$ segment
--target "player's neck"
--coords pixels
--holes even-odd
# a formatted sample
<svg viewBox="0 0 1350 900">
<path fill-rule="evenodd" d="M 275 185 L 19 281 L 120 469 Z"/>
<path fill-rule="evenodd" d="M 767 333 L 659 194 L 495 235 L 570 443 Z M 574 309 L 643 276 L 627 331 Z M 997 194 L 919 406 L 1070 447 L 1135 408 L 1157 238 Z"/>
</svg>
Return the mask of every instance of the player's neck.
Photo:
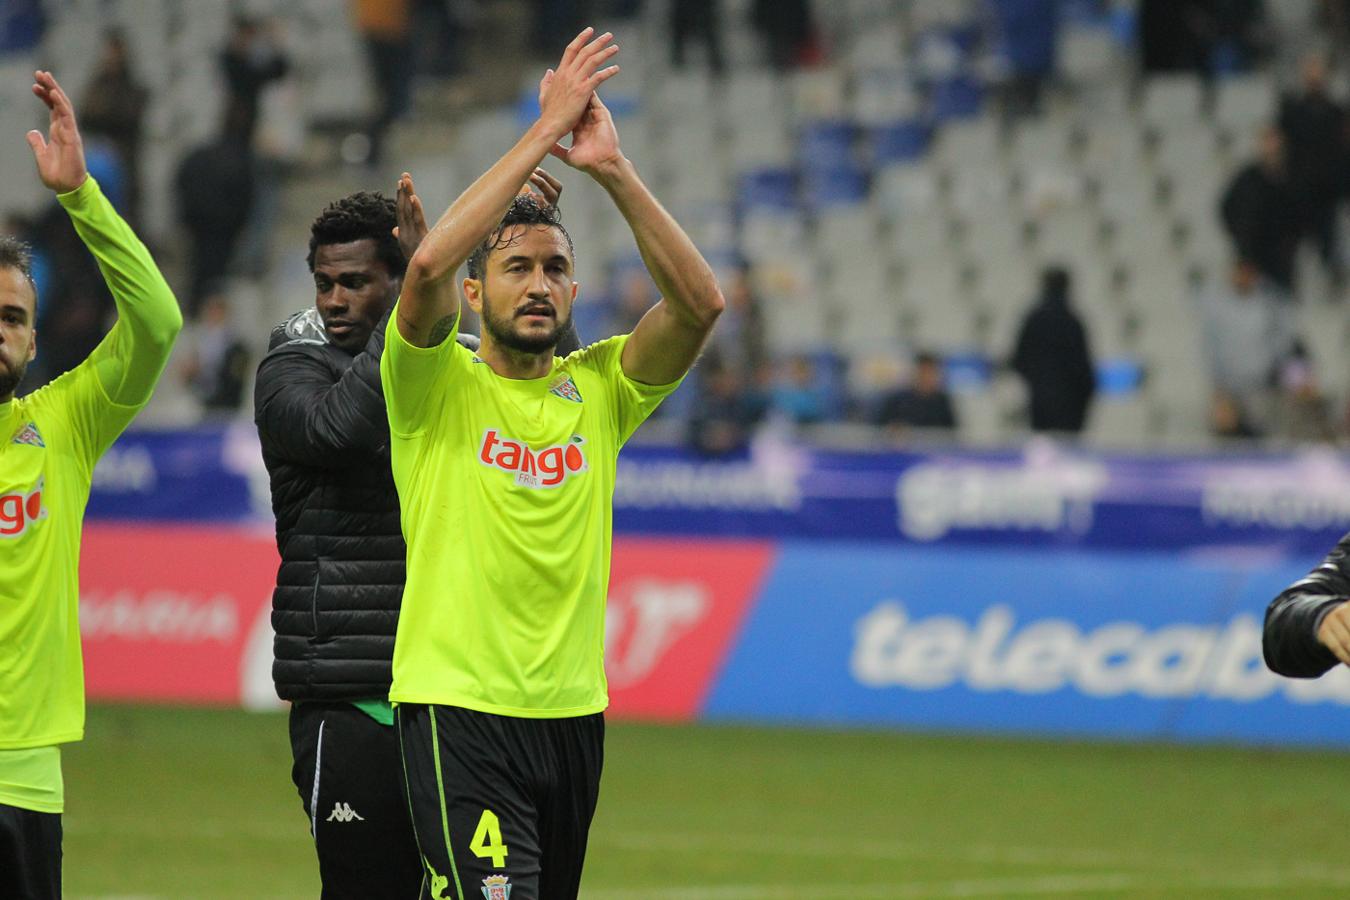
<svg viewBox="0 0 1350 900">
<path fill-rule="evenodd" d="M 531 353 L 507 347 L 493 340 L 485 329 L 477 355 L 499 376 L 516 380 L 524 380 L 544 377 L 552 371 L 554 348 L 550 347 L 538 353 Z"/>
</svg>

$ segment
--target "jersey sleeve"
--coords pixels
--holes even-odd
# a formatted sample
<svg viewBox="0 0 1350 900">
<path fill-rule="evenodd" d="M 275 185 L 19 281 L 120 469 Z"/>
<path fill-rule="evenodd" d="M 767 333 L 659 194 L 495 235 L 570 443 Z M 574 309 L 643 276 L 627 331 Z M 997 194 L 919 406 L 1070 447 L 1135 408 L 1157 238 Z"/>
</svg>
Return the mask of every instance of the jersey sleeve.
<svg viewBox="0 0 1350 900">
<path fill-rule="evenodd" d="M 667 396 L 679 387 L 685 377 L 664 385 L 650 385 L 630 379 L 623 371 L 621 363 L 622 352 L 630 336 L 625 334 L 590 346 L 581 352 L 592 358 L 589 361 L 604 380 L 613 402 L 616 433 L 620 444 L 626 442 Z"/>
<path fill-rule="evenodd" d="M 183 320 L 178 303 L 146 247 L 106 199 L 94 178 L 89 176 L 79 188 L 56 197 L 68 213 L 78 235 L 95 258 L 117 307 L 117 322 L 87 359 L 52 385 L 72 422 L 74 440 L 90 466 L 107 449 L 149 398 L 165 366 Z"/>
<path fill-rule="evenodd" d="M 386 326 L 385 350 L 380 362 L 380 374 L 391 433 L 403 437 L 415 436 L 424 431 L 432 411 L 438 408 L 451 380 L 455 354 L 469 352 L 456 341 L 459 323 L 458 316 L 451 331 L 441 343 L 432 347 L 423 348 L 412 345 L 397 330 L 397 303 Z"/>
</svg>

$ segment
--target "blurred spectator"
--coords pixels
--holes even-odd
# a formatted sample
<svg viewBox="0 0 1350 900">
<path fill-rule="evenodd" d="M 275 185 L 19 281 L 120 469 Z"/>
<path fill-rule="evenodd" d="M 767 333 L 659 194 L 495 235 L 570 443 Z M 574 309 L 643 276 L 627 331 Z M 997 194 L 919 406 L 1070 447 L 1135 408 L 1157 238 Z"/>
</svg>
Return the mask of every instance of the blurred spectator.
<svg viewBox="0 0 1350 900">
<path fill-rule="evenodd" d="M 887 428 L 955 429 L 957 425 L 951 399 L 945 388 L 942 361 L 936 356 L 926 351 L 916 355 L 910 384 L 884 396 L 878 408 L 876 424 Z"/>
<path fill-rule="evenodd" d="M 355 0 L 355 23 L 362 36 L 374 78 L 377 93 L 375 113 L 367 128 L 369 147 L 368 163 L 373 167 L 382 161 L 384 141 L 391 125 L 408 112 L 411 104 L 411 83 L 414 75 L 411 18 L 411 0 Z"/>
<path fill-rule="evenodd" d="M 677 68 L 684 68 L 687 45 L 691 39 L 702 43 L 705 48 L 709 68 L 716 76 L 726 71 L 721 40 L 722 25 L 721 16 L 721 0 L 671 0 L 671 64 Z"/>
<path fill-rule="evenodd" d="M 831 398 L 828 387 L 819 372 L 816 363 L 807 355 L 796 355 L 784 362 L 772 388 L 770 398 L 771 411 L 798 425 L 807 425 L 821 423 L 831 416 Z"/>
<path fill-rule="evenodd" d="M 111 31 L 105 35 L 102 53 L 83 97 L 81 126 L 87 142 L 90 137 L 105 139 L 111 146 L 121 165 L 124 183 L 122 215 L 134 225 L 139 221 L 141 191 L 140 178 L 140 146 L 142 122 L 148 99 L 148 91 L 136 81 L 129 65 L 125 40 L 119 32 Z"/>
<path fill-rule="evenodd" d="M 712 346 L 717 348 L 725 359 L 731 360 L 743 374 L 761 371 L 767 361 L 762 313 L 758 297 L 754 292 L 748 267 L 740 267 L 724 287 L 726 306 L 710 339 Z"/>
<path fill-rule="evenodd" d="M 1004 91 L 1004 111 L 1013 117 L 1039 113 L 1045 84 L 1054 76 L 1056 68 L 1060 0 L 987 0 L 988 12 L 995 24 L 1000 53 L 1007 67 L 1007 78 Z"/>
<path fill-rule="evenodd" d="M 1344 166 L 1346 161 L 1346 111 L 1328 95 L 1326 61 L 1320 53 L 1309 53 L 1301 60 L 1301 92 L 1286 95 L 1282 100 L 1279 113 L 1279 125 L 1284 137 L 1287 151 L 1287 169 L 1298 197 L 1306 231 L 1313 239 L 1329 274 L 1337 284 L 1341 283 L 1343 270 L 1340 254 L 1337 223 Z"/>
<path fill-rule="evenodd" d="M 1311 360 L 1303 343 L 1298 340 L 1280 367 L 1278 379 L 1278 398 L 1276 403 L 1272 432 L 1285 440 L 1302 443 L 1331 441 L 1335 438 L 1330 422 L 1328 401 L 1320 389 Z"/>
<path fill-rule="evenodd" d="M 1280 366 L 1292 351 L 1296 338 L 1293 310 L 1288 295 L 1263 278 L 1256 266 L 1246 260 L 1236 260 L 1227 279 L 1204 286 L 1198 297 L 1204 345 L 1214 396 L 1211 419 L 1216 433 L 1225 436 L 1249 437 L 1256 435 Z"/>
<path fill-rule="evenodd" d="M 1247 70 L 1259 59 L 1265 46 L 1264 29 L 1265 12 L 1262 0 L 1140 0 L 1138 26 L 1141 66 L 1146 74 L 1192 71 L 1200 75 Z"/>
<path fill-rule="evenodd" d="M 228 270 L 240 235 L 248 221 L 255 188 L 252 151 L 246 130 L 247 111 L 237 106 L 230 106 L 220 137 L 189 152 L 179 166 L 176 178 L 176 190 L 179 220 L 186 229 L 190 244 L 190 286 L 185 298 L 185 309 L 194 316 L 207 294 L 218 287 Z"/>
<path fill-rule="evenodd" d="M 232 34 L 221 58 L 228 92 L 227 104 L 238 109 L 238 127 L 245 141 L 251 143 L 258 119 L 259 97 L 268 84 L 285 76 L 290 70 L 289 60 L 281 44 L 275 22 L 265 23 L 245 15 L 235 18 Z"/>
<path fill-rule="evenodd" d="M 1207 30 L 1206 0 L 1140 0 L 1138 11 L 1138 43 L 1142 69 L 1147 74 L 1189 71 L 1199 73 L 1205 70 L 1208 52 L 1204 35 Z"/>
<path fill-rule="evenodd" d="M 751 7 L 751 21 L 763 40 L 769 63 L 776 69 L 781 71 L 809 61 L 815 52 L 812 47 L 815 32 L 809 0 L 753 0 Z"/>
<path fill-rule="evenodd" d="M 604 337 L 614 335 L 630 333 L 645 314 L 659 300 L 656 288 L 645 268 L 634 266 L 625 268 L 618 273 L 618 287 L 604 329 Z"/>
<path fill-rule="evenodd" d="M 228 297 L 216 291 L 203 301 L 199 320 L 191 329 L 189 357 L 184 367 L 184 376 L 194 394 L 208 413 L 233 413 L 241 407 L 250 362 L 247 346 L 232 324 Z"/>
<path fill-rule="evenodd" d="M 687 442 L 691 449 L 704 456 L 719 457 L 745 452 L 756 429 L 766 413 L 766 401 L 736 367 L 725 363 L 714 354 L 708 354 L 699 368 L 698 392 L 687 427 Z"/>
<path fill-rule="evenodd" d="M 1220 206 L 1222 220 L 1232 242 L 1235 256 L 1251 261 L 1264 277 L 1283 290 L 1292 291 L 1294 287 L 1295 260 L 1302 222 L 1296 191 L 1289 177 L 1283 137 L 1275 126 L 1265 126 L 1261 132 L 1257 159 L 1240 169 L 1224 192 Z"/>
<path fill-rule="evenodd" d="M 1210 0 L 1208 18 L 1204 20 L 1206 51 L 1206 68 L 1209 73 L 1219 75 L 1250 71 L 1265 57 L 1270 40 L 1267 27 L 1264 0 Z"/>
<path fill-rule="evenodd" d="M 1071 279 L 1068 271 L 1057 266 L 1043 270 L 1041 292 L 1038 302 L 1028 313 L 1022 323 L 1010 365 L 1026 382 L 1030 398 L 1030 423 L 1033 430 L 1077 433 L 1082 430 L 1096 386 L 1093 362 L 1085 329 L 1071 306 Z"/>
</svg>

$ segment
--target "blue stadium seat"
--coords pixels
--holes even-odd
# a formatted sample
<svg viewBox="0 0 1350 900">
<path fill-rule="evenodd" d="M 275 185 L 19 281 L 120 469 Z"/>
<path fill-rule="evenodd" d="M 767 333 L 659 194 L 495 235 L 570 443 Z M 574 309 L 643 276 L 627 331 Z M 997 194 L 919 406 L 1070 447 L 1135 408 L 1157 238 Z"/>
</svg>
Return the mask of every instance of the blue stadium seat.
<svg viewBox="0 0 1350 900">
<path fill-rule="evenodd" d="M 870 131 L 871 162 L 874 168 L 879 168 L 891 163 L 902 162 L 911 162 L 922 158 L 927 152 L 933 131 L 928 124 L 918 119 L 910 119 L 879 126 Z"/>
<path fill-rule="evenodd" d="M 736 190 L 737 204 L 738 209 L 743 211 L 754 207 L 790 210 L 797 208 L 797 175 L 790 169 L 764 168 L 747 171 L 738 178 Z"/>
<path fill-rule="evenodd" d="M 855 126 L 847 121 L 815 121 L 806 123 L 801 129 L 798 137 L 797 160 L 806 169 L 834 168 L 852 165 L 854 161 Z"/>
<path fill-rule="evenodd" d="M 933 119 L 938 122 L 955 119 L 966 119 L 978 116 L 982 108 L 985 92 L 981 83 L 968 75 L 959 74 L 952 77 L 933 82 L 931 93 L 931 111 Z"/>
<path fill-rule="evenodd" d="M 868 180 L 866 174 L 854 166 L 837 167 L 806 171 L 802 176 L 801 193 L 803 204 L 809 210 L 819 210 L 835 206 L 860 204 L 866 202 L 868 194 Z"/>
</svg>

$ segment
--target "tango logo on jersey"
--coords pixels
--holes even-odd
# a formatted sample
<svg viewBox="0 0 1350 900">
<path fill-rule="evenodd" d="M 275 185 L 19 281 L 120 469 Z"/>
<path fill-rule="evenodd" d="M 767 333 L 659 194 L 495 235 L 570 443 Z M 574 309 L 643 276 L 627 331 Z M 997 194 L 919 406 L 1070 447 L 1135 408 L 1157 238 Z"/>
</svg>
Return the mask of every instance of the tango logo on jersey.
<svg viewBox="0 0 1350 900">
<path fill-rule="evenodd" d="M 512 888 L 506 876 L 493 874 L 483 879 L 482 893 L 486 900 L 509 900 Z"/>
<path fill-rule="evenodd" d="M 42 503 L 43 480 L 39 479 L 37 486 L 30 493 L 18 493 L 0 494 L 0 539 L 16 537 L 23 534 L 30 523 L 46 518 L 47 512 Z"/>
<path fill-rule="evenodd" d="M 582 403 L 583 399 L 571 376 L 566 374 L 563 378 L 550 387 L 550 392 L 564 399 L 577 403 Z"/>
<path fill-rule="evenodd" d="M 582 447 L 584 439 L 574 433 L 569 443 L 535 450 L 518 441 L 501 436 L 495 429 L 488 429 L 484 434 L 479 454 L 480 463 L 514 474 L 517 485 L 533 488 L 549 488 L 558 486 L 570 475 L 585 471 L 588 466 Z"/>
<path fill-rule="evenodd" d="M 14 437 L 12 443 L 37 447 L 45 447 L 45 443 L 42 438 L 34 422 L 28 422 Z"/>
</svg>

